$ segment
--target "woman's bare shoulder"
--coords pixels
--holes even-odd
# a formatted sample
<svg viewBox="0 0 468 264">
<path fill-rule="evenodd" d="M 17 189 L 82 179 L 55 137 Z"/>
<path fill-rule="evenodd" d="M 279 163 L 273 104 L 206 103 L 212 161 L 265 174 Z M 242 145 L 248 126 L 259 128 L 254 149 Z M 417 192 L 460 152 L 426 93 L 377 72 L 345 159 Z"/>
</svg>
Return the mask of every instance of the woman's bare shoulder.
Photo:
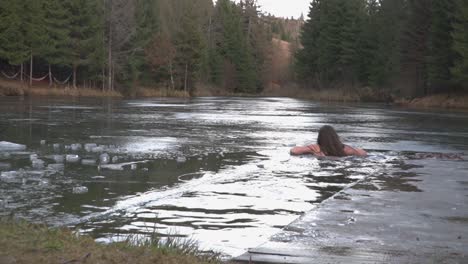
<svg viewBox="0 0 468 264">
<path fill-rule="evenodd" d="M 367 152 L 362 149 L 358 148 L 354 148 L 350 146 L 346 145 L 345 144 L 344 150 L 345 154 L 349 156 L 367 156 Z"/>
</svg>

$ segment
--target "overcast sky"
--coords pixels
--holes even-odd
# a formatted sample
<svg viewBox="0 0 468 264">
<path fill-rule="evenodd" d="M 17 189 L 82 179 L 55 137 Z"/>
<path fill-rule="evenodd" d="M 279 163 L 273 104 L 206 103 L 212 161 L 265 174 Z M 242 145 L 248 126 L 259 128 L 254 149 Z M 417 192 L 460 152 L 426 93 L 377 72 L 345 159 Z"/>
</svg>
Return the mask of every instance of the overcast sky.
<svg viewBox="0 0 468 264">
<path fill-rule="evenodd" d="M 261 5 L 264 12 L 268 12 L 276 16 L 287 17 L 292 17 L 298 18 L 302 12 L 306 18 L 307 16 L 311 0 L 258 0 L 259 5 Z"/>
</svg>

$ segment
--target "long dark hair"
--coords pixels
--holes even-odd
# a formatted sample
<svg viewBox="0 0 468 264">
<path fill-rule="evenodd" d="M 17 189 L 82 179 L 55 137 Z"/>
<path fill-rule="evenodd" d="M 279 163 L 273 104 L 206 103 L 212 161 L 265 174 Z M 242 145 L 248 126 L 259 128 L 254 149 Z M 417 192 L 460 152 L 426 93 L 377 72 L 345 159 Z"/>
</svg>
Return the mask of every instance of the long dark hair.
<svg viewBox="0 0 468 264">
<path fill-rule="evenodd" d="M 320 146 L 321 150 L 325 155 L 330 156 L 342 157 L 346 155 L 344 151 L 344 144 L 341 142 L 339 137 L 335 130 L 332 126 L 326 125 L 321 128 L 318 135 L 317 144 Z"/>
</svg>

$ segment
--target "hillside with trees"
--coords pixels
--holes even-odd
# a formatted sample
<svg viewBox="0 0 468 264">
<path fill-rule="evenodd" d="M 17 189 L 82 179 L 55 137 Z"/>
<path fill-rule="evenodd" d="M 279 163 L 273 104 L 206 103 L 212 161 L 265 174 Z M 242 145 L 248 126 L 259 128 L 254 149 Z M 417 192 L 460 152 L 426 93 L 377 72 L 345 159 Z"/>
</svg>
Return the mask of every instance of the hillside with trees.
<svg viewBox="0 0 468 264">
<path fill-rule="evenodd" d="M 337 88 L 351 90 L 362 87 L 369 87 L 380 92 L 395 94 L 402 97 L 425 96 L 438 93 L 468 92 L 467 80 L 468 74 L 468 2 L 461 0 L 448 0 L 444 1 L 426 0 L 314 0 L 311 4 L 307 20 L 304 25 L 301 37 L 302 49 L 297 52 L 295 67 L 298 79 L 304 87 L 321 90 Z"/>
</svg>

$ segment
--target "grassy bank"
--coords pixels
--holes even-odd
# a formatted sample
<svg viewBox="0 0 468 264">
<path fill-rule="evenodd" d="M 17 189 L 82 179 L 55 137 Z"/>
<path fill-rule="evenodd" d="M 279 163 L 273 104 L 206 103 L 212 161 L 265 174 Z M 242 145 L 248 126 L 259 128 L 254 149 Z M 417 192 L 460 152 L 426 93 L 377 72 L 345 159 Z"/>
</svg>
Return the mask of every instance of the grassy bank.
<svg viewBox="0 0 468 264">
<path fill-rule="evenodd" d="M 300 88 L 295 85 L 290 85 L 286 87 L 269 87 L 261 94 L 264 96 L 275 96 L 288 97 L 311 100 L 326 102 L 392 102 L 393 100 L 392 96 L 388 93 L 369 88 L 349 89 L 324 89 L 320 90 L 308 89 L 304 89 Z"/>
<path fill-rule="evenodd" d="M 80 87 L 76 89 L 65 86 L 56 86 L 50 87 L 46 84 L 36 84 L 32 87 L 28 87 L 27 83 L 22 83 L 18 81 L 0 80 L 0 96 L 59 96 L 82 97 L 124 97 L 121 93 L 114 91 L 104 91 L 96 89 Z"/>
<path fill-rule="evenodd" d="M 468 109 L 468 95 L 464 94 L 457 95 L 443 94 L 433 95 L 419 98 L 411 99 L 399 99 L 395 101 L 399 105 L 407 107 L 424 108 L 441 108 L 464 109 Z"/>
<path fill-rule="evenodd" d="M 215 257 L 209 256 L 202 257 L 198 255 L 194 244 L 188 244 L 184 246 L 178 246 L 168 243 L 161 243 L 156 239 L 152 239 L 144 242 L 130 241 L 123 242 L 106 245 L 96 243 L 91 237 L 85 236 L 79 236 L 66 229 L 50 229 L 44 226 L 30 224 L 25 222 L 9 220 L 0 220 L 0 263 L 4 264 L 37 263 L 100 263 L 104 264 L 109 263 L 117 264 L 122 263 L 150 263 L 173 264 L 178 263 L 185 264 L 221 263 Z"/>
</svg>

